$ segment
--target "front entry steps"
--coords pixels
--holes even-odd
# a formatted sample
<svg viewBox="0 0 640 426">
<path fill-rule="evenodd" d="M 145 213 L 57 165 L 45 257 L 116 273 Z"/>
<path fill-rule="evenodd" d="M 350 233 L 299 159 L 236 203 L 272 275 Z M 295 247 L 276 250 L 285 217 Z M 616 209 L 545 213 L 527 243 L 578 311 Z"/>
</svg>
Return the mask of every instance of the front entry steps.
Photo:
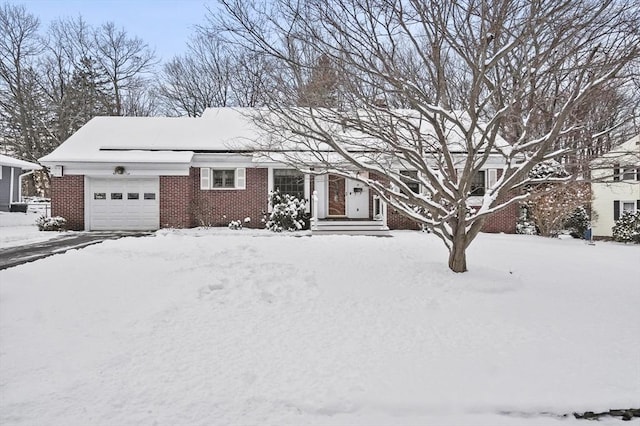
<svg viewBox="0 0 640 426">
<path fill-rule="evenodd" d="M 315 226 L 312 226 L 312 235 L 356 235 L 379 236 L 390 236 L 389 228 L 381 220 L 326 220 L 320 219 Z"/>
</svg>

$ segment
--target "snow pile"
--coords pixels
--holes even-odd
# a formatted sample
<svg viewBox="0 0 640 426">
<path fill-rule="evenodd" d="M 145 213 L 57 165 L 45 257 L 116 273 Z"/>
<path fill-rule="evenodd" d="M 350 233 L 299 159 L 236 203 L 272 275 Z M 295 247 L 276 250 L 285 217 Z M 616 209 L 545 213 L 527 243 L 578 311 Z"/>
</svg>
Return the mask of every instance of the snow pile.
<svg viewBox="0 0 640 426">
<path fill-rule="evenodd" d="M 39 231 L 36 222 L 41 216 L 41 214 L 32 212 L 26 213 L 18 213 L 0 212 L 0 249 L 32 243 L 40 242 L 55 238 L 62 235 L 58 233 L 44 232 Z"/>
<path fill-rule="evenodd" d="M 433 235 L 416 232 L 393 232 L 394 238 L 331 236 L 301 238 L 255 230 L 198 230 L 160 231 L 153 237 L 119 239 L 0 272 L 0 423 L 70 425 L 156 424 L 206 425 L 211 424 L 276 425 L 465 424 L 559 424 L 554 414 L 634 407 L 640 391 L 637 363 L 640 355 L 640 287 L 634 278 L 640 247 L 611 243 L 590 246 L 576 240 L 554 240 L 528 236 L 481 235 L 469 250 L 469 274 L 452 274 L 446 267 L 446 253 Z M 564 424 L 585 424 L 569 417 Z"/>
</svg>

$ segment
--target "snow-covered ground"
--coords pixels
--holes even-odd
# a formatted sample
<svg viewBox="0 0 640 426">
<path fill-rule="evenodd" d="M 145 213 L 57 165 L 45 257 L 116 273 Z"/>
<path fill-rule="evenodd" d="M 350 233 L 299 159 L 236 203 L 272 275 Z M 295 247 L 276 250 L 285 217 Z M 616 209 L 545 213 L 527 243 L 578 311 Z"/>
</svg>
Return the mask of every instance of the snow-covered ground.
<svg viewBox="0 0 640 426">
<path fill-rule="evenodd" d="M 393 232 L 393 238 L 332 236 L 298 237 L 247 230 L 166 230 L 144 238 L 122 238 L 0 272 L 0 424 L 95 425 L 392 425 L 462 424 L 498 425 L 585 424 L 584 420 L 557 417 L 553 414 L 638 407 L 640 395 L 640 247 L 610 243 L 591 245 L 575 240 L 506 235 L 480 235 L 469 249 L 469 274 L 453 274 L 447 270 L 445 249 L 433 236 L 417 232 Z M 619 420 L 608 418 L 598 424 L 619 424 Z"/>
<path fill-rule="evenodd" d="M 45 232 L 39 231 L 35 221 L 44 213 L 37 211 L 31 211 L 27 213 L 7 212 L 0 212 L 0 249 L 4 248 L 45 241 L 60 236 L 60 232 Z"/>
</svg>

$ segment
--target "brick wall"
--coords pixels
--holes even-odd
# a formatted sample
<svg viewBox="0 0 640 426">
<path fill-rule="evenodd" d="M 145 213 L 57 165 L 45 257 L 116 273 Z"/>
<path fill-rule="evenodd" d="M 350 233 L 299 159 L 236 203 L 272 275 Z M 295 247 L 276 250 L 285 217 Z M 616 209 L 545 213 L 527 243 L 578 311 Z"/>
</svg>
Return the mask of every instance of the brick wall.
<svg viewBox="0 0 640 426">
<path fill-rule="evenodd" d="M 246 168 L 246 189 L 224 189 L 200 190 L 199 168 L 192 168 L 190 176 L 194 195 L 192 204 L 193 220 L 193 226 L 227 226 L 231 220 L 243 220 L 249 216 L 250 222 L 242 226 L 253 228 L 263 228 L 263 212 L 267 212 L 268 204 L 268 168 Z"/>
<path fill-rule="evenodd" d="M 52 216 L 61 216 L 67 220 L 67 228 L 71 230 L 84 230 L 84 175 L 68 175 L 61 177 L 51 177 L 51 200 Z"/>
<path fill-rule="evenodd" d="M 193 198 L 193 170 L 192 168 L 190 176 L 160 176 L 160 228 L 187 228 L 193 226 L 193 214 L 192 210 Z"/>
<path fill-rule="evenodd" d="M 498 212 L 494 213 L 488 217 L 482 229 L 482 232 L 495 233 L 503 232 L 506 233 L 515 233 L 516 223 L 518 215 L 518 206 L 514 204 Z M 403 215 L 395 209 L 389 207 L 387 221 L 390 229 L 407 229 L 409 230 L 420 229 L 419 224 Z M 373 177 L 383 182 L 388 181 L 383 177 L 372 175 Z M 500 169 L 497 174 L 500 175 Z"/>
<path fill-rule="evenodd" d="M 500 233 L 500 232 L 512 234 L 516 233 L 516 223 L 519 212 L 518 204 L 511 204 L 511 205 L 497 212 L 490 215 L 485 222 L 481 232 L 494 233 Z"/>
</svg>

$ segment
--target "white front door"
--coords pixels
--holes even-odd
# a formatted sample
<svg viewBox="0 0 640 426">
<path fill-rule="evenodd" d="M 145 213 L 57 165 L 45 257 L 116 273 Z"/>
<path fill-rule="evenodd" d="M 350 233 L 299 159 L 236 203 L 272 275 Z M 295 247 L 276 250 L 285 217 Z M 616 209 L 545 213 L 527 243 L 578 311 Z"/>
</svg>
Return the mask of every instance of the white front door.
<svg viewBox="0 0 640 426">
<path fill-rule="evenodd" d="M 355 180 L 347 179 L 346 182 L 346 201 L 347 217 L 356 219 L 369 218 L 369 188 L 364 184 Z"/>
<path fill-rule="evenodd" d="M 159 228 L 159 177 L 151 178 L 130 179 L 126 178 L 91 178 L 86 189 L 88 202 L 87 208 L 89 209 L 87 229 L 92 230 L 154 230 Z"/>
</svg>

